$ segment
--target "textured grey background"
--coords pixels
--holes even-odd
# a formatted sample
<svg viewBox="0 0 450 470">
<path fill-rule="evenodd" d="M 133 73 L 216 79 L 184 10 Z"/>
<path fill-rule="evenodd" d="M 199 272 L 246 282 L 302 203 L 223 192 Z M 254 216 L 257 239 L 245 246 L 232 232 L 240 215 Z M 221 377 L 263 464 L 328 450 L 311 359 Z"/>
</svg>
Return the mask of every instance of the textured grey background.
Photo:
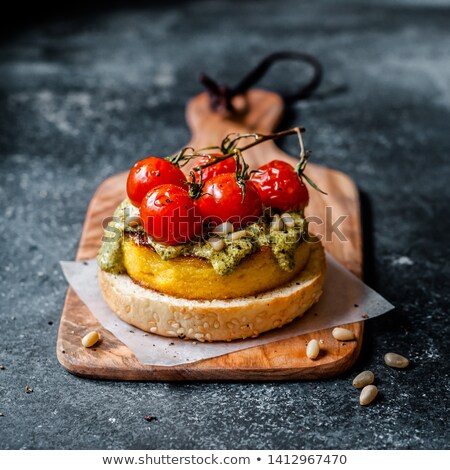
<svg viewBox="0 0 450 470">
<path fill-rule="evenodd" d="M 0 48 L 0 182 L 0 301 L 1 321 L 0 384 L 0 448 L 449 448 L 448 232 L 449 176 L 450 69 L 448 38 L 450 2 L 422 1 L 371 2 L 221 1 L 175 2 L 170 9 L 156 4 L 74 11 L 64 17 L 58 12 L 16 22 L 5 32 Z M 55 358 L 55 344 L 59 318 L 67 287 L 57 261 L 74 258 L 87 205 L 97 185 L 108 176 L 125 169 L 149 152 L 165 155 L 189 139 L 183 113 L 186 100 L 201 90 L 195 78 L 202 69 L 223 82 L 234 82 L 265 53 L 280 49 L 306 50 L 320 57 L 326 69 L 322 92 L 345 85 L 346 91 L 295 105 L 287 124 L 301 123 L 308 128 L 307 141 L 316 162 L 346 171 L 356 180 L 362 192 L 365 218 L 366 281 L 398 307 L 393 314 L 368 322 L 363 351 L 356 368 L 340 378 L 318 382 L 289 383 L 177 384 L 129 383 L 84 380 L 65 373 Z M 364 409 L 357 404 L 358 393 L 350 386 L 353 375 L 364 367 L 376 372 L 381 395 L 374 406 Z M 299 68 L 280 67 L 263 85 L 283 91 L 303 76 Z M 389 350 L 399 351 L 412 359 L 412 366 L 406 371 L 389 370 L 382 363 L 382 355 Z M 282 142 L 285 150 L 295 151 L 294 141 Z M 159 419 L 149 423 L 142 418 L 149 413 Z M 23 392 L 26 383 L 35 389 L 30 395 Z"/>
</svg>

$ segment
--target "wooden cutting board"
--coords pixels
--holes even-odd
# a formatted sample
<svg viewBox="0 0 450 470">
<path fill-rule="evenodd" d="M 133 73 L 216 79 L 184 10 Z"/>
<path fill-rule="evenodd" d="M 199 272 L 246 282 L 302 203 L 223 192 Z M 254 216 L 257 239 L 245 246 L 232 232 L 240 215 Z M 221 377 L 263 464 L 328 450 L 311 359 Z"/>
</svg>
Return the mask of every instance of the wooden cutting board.
<svg viewBox="0 0 450 470">
<path fill-rule="evenodd" d="M 91 378 L 126 380 L 176 381 L 199 380 L 203 381 L 317 379 L 339 375 L 351 366 L 357 359 L 363 339 L 363 321 L 346 326 L 355 332 L 356 341 L 338 342 L 331 336 L 331 329 L 324 330 L 190 364 L 164 367 L 141 364 L 130 350 L 112 334 L 103 328 L 71 288 L 69 288 L 62 313 L 57 342 L 57 358 L 70 373 Z M 309 163 L 306 173 L 330 195 L 325 196 L 311 189 L 307 215 L 317 217 L 325 223 L 311 223 L 312 231 L 323 236 L 324 247 L 356 275 L 362 277 L 362 250 L 360 212 L 358 191 L 352 180 L 341 172 Z M 230 132 L 249 132 L 270 133 L 276 128 L 283 114 L 283 102 L 279 95 L 261 90 L 250 90 L 245 97 L 236 98 L 234 105 L 243 111 L 238 115 L 226 117 L 210 110 L 209 98 L 206 93 L 199 95 L 190 101 L 187 108 L 187 121 L 192 132 L 191 146 L 197 148 L 216 145 Z M 116 206 L 125 196 L 126 172 L 106 179 L 98 188 L 89 205 L 80 241 L 76 259 L 83 260 L 95 257 L 99 248 L 103 230 L 102 221 L 113 213 Z M 295 164 L 296 160 L 284 153 L 271 141 L 246 151 L 246 159 L 254 168 L 274 159 L 280 159 Z M 96 348 L 87 349 L 82 346 L 80 340 L 86 333 L 95 329 L 101 333 L 103 340 Z M 307 359 L 305 353 L 307 342 L 314 338 L 323 341 L 319 358 L 314 361 Z M 347 217 L 340 227 L 347 240 L 343 242 L 331 233 L 331 226 L 342 214 Z"/>
</svg>

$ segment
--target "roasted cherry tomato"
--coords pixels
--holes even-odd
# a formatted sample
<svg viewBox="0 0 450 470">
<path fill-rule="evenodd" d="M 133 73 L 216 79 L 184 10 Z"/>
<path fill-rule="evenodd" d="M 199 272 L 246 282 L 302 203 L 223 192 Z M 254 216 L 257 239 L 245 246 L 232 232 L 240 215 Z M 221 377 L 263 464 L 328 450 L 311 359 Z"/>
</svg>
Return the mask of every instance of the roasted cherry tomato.
<svg viewBox="0 0 450 470">
<path fill-rule="evenodd" d="M 278 209 L 283 212 L 303 210 L 308 205 L 309 199 L 309 195 L 308 190 L 290 164 L 279 160 L 275 160 L 259 168 L 257 172 L 252 175 L 251 180 L 257 187 L 263 203 L 267 207 L 272 207 Z"/>
<path fill-rule="evenodd" d="M 130 172 L 127 181 L 127 193 L 129 198 L 133 205 L 140 206 L 144 197 L 149 191 L 157 186 L 164 184 L 173 184 L 181 187 L 185 187 L 183 181 L 186 180 L 184 173 L 177 167 L 167 160 L 151 156 L 135 163 Z"/>
<path fill-rule="evenodd" d="M 262 203 L 258 191 L 251 181 L 245 181 L 246 190 L 244 199 L 242 199 L 242 189 L 237 183 L 235 173 L 224 173 L 216 176 L 207 181 L 203 189 L 203 195 L 196 201 L 202 217 L 206 223 L 213 225 L 218 225 L 224 222 L 231 222 L 235 228 L 243 226 L 256 221 L 261 214 L 262 210 Z"/>
<path fill-rule="evenodd" d="M 145 231 L 151 238 L 158 242 L 170 245 L 182 244 L 194 240 L 201 235 L 202 224 L 199 210 L 186 190 L 178 186 L 171 184 L 165 184 L 156 187 L 149 191 L 142 201 L 140 208 L 140 216 L 142 220 Z"/>
<path fill-rule="evenodd" d="M 205 182 L 216 176 L 220 174 L 229 173 L 235 172 L 236 168 L 236 163 L 234 158 L 231 157 L 224 160 L 220 161 L 215 164 L 205 168 L 202 171 L 202 181 Z M 204 165 L 210 161 L 210 156 L 205 156 L 197 159 L 194 166 Z M 199 172 L 195 173 L 197 183 L 199 180 Z M 212 157 L 221 156 L 221 154 L 211 154 Z"/>
</svg>

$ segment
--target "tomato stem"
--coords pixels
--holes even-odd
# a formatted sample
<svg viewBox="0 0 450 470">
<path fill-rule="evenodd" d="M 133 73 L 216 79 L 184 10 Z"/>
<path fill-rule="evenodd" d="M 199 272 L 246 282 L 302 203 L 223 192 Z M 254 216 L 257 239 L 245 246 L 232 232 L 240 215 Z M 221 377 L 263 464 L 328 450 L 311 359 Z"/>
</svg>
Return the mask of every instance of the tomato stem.
<svg viewBox="0 0 450 470">
<path fill-rule="evenodd" d="M 193 155 L 186 155 L 187 151 L 191 150 L 195 154 L 196 150 L 192 147 L 186 147 L 182 149 L 176 154 L 177 155 L 165 157 L 165 159 L 172 163 L 175 166 L 179 168 L 183 166 L 191 159 Z"/>
<path fill-rule="evenodd" d="M 192 155 L 192 157 L 203 156 L 210 156 L 210 161 L 194 168 L 194 171 L 198 171 L 213 165 L 219 162 L 236 155 L 236 150 L 239 150 L 241 153 L 255 146 L 268 141 L 276 140 L 289 135 L 300 134 L 306 131 L 303 127 L 296 127 L 294 128 L 270 134 L 264 134 L 250 133 L 246 134 L 232 133 L 227 135 L 223 140 L 220 148 L 224 154 L 221 156 L 212 156 L 205 154 Z M 239 140 L 252 137 L 256 140 L 242 147 L 237 148 L 236 146 Z M 237 136 L 232 139 L 231 136 Z"/>
<path fill-rule="evenodd" d="M 194 171 L 190 171 L 190 180 L 184 181 L 184 182 L 188 187 L 188 193 L 191 198 L 196 199 L 197 199 L 202 196 L 204 184 L 203 181 L 202 173 L 200 172 L 198 183 L 196 180 L 196 176 Z"/>
<path fill-rule="evenodd" d="M 295 171 L 298 175 L 299 178 L 304 185 L 303 178 L 316 190 L 325 195 L 327 195 L 327 193 L 321 190 L 304 172 L 306 166 L 311 153 L 310 151 L 305 149 L 302 136 L 300 131 L 298 129 L 297 134 L 298 138 L 300 147 L 300 158 L 299 163 L 295 166 Z"/>
<path fill-rule="evenodd" d="M 311 154 L 311 152 L 305 148 L 302 135 L 306 130 L 302 127 L 296 127 L 279 132 L 270 134 L 248 133 L 230 133 L 223 139 L 220 146 L 216 146 L 208 147 L 196 150 L 191 147 L 183 148 L 179 153 L 172 157 L 166 158 L 175 165 L 181 167 L 188 163 L 192 158 L 203 157 L 208 157 L 209 161 L 193 168 L 193 172 L 199 172 L 208 167 L 232 157 L 236 159 L 236 178 L 238 183 L 241 188 L 245 188 L 245 181 L 249 178 L 248 169 L 249 168 L 244 159 L 242 153 L 247 150 L 262 143 L 279 139 L 291 135 L 297 135 L 300 147 L 299 163 L 296 165 L 295 170 L 301 181 L 305 180 L 315 189 L 323 194 L 327 194 L 318 187 L 304 172 L 306 165 Z M 236 147 L 241 139 L 253 138 L 254 141 L 241 147 Z M 206 151 L 219 149 L 223 155 L 204 153 Z M 245 195 L 245 189 L 243 189 L 243 198 Z M 190 154 L 186 153 L 190 150 Z M 198 192 L 194 189 L 193 192 Z"/>
</svg>

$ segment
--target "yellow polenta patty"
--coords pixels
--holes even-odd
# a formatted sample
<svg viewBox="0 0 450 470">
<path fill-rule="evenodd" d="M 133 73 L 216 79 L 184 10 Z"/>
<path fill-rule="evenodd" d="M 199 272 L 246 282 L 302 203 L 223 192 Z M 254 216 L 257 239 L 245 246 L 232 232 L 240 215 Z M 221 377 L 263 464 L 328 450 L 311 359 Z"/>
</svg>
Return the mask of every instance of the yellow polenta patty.
<svg viewBox="0 0 450 470">
<path fill-rule="evenodd" d="M 295 257 L 295 265 L 293 271 L 286 271 L 281 269 L 270 247 L 264 246 L 256 252 L 246 257 L 230 275 L 222 276 L 215 272 L 210 262 L 206 259 L 194 256 L 181 256 L 164 261 L 154 250 L 151 246 L 140 244 L 133 238 L 125 237 L 123 245 L 123 259 L 126 270 L 131 279 L 141 285 L 172 296 L 190 299 L 204 300 L 221 299 L 229 299 L 253 295 L 273 289 L 283 285 L 295 277 L 304 267 L 308 261 L 310 253 L 310 244 L 305 242 L 300 243 L 296 250 Z"/>
</svg>

